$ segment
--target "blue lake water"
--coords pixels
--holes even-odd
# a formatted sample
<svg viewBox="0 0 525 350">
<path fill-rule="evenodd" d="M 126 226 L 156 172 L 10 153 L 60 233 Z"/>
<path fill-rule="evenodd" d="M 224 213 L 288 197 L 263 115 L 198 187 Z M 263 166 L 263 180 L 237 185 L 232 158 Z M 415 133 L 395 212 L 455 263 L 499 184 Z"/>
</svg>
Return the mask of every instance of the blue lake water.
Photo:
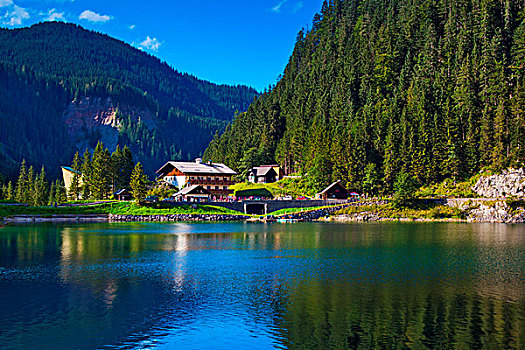
<svg viewBox="0 0 525 350">
<path fill-rule="evenodd" d="M 352 224 L 309 223 L 288 224 L 214 223 L 124 223 L 120 224 L 81 224 L 14 226 L 0 228 L 0 349 L 381 349 L 525 349 L 525 226 L 496 224 L 388 223 Z"/>
</svg>

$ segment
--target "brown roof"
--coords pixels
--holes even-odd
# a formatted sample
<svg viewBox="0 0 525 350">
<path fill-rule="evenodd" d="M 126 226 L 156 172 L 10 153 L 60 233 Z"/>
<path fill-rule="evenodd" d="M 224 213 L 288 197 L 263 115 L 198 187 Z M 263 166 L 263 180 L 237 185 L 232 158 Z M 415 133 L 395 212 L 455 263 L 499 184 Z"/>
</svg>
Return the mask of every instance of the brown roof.
<svg viewBox="0 0 525 350">
<path fill-rule="evenodd" d="M 327 192 L 335 186 L 339 185 L 341 187 L 346 190 L 343 185 L 342 185 L 340 180 L 339 180 L 335 182 L 330 185 L 321 192 L 317 194 L 323 194 Z"/>
</svg>

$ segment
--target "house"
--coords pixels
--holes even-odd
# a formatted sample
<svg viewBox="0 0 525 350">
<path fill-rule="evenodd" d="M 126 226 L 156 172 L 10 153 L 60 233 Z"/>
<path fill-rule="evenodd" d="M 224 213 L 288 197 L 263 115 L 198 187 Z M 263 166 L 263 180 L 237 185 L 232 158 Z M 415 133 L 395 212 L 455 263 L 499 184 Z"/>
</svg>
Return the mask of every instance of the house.
<svg viewBox="0 0 525 350">
<path fill-rule="evenodd" d="M 204 164 L 200 158 L 193 162 L 180 162 L 170 161 L 163 165 L 157 172 L 158 178 L 172 186 L 180 188 L 196 185 L 200 185 L 207 190 L 214 196 L 227 196 L 233 192 L 229 187 L 235 183 L 231 178 L 238 173 L 221 163 L 214 163 L 210 162 Z"/>
<path fill-rule="evenodd" d="M 248 181 L 254 183 L 273 183 L 280 180 L 284 177 L 284 173 L 282 169 L 281 169 L 279 165 L 261 165 L 261 166 L 250 169 L 248 176 Z"/>
<path fill-rule="evenodd" d="M 120 201 L 125 201 L 133 199 L 131 194 L 128 190 L 124 189 L 121 189 L 119 190 L 113 194 L 115 199 L 119 200 Z"/>
<path fill-rule="evenodd" d="M 349 194 L 348 190 L 341 184 L 341 180 L 333 183 L 321 192 L 317 194 L 316 195 L 316 199 L 328 200 L 333 199 L 347 199 Z"/>
<path fill-rule="evenodd" d="M 70 194 L 70 189 L 73 179 L 74 175 L 77 174 L 79 183 L 78 186 L 81 187 L 83 186 L 82 173 L 79 172 L 70 167 L 65 166 L 61 166 L 64 184 L 65 185 L 66 193 L 69 198 Z M 79 198 L 81 198 L 81 196 L 79 193 Z"/>
<path fill-rule="evenodd" d="M 175 200 L 179 201 L 196 202 L 205 202 L 209 201 L 212 195 L 210 192 L 201 185 L 193 185 L 186 187 L 176 193 L 172 196 Z"/>
</svg>

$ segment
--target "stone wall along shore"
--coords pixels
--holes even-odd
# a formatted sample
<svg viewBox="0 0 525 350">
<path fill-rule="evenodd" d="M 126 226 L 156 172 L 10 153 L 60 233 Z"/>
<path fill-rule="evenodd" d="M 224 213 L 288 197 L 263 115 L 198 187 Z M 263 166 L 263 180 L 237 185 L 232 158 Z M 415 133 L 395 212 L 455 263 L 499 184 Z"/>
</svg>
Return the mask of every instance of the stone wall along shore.
<svg viewBox="0 0 525 350">
<path fill-rule="evenodd" d="M 164 222 L 187 221 L 240 221 L 245 220 L 249 217 L 242 215 L 236 215 L 214 214 L 184 214 L 162 215 L 123 215 L 109 214 L 109 222 Z"/>
</svg>

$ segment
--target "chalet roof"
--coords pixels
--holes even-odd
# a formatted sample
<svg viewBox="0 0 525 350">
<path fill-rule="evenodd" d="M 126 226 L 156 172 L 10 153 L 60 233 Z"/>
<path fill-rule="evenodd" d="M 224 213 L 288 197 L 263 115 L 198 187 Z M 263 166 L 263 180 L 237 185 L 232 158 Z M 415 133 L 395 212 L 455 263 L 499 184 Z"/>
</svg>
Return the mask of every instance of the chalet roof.
<svg viewBox="0 0 525 350">
<path fill-rule="evenodd" d="M 125 189 L 121 189 L 117 191 L 113 194 L 116 195 L 120 195 L 126 193 L 130 193 Z"/>
<path fill-rule="evenodd" d="M 330 190 L 334 187 L 338 186 L 346 190 L 343 185 L 342 185 L 340 180 L 338 180 L 330 185 L 321 192 L 317 194 L 324 194 Z"/>
<path fill-rule="evenodd" d="M 270 166 L 262 166 L 258 167 L 254 167 L 252 170 L 255 174 L 253 175 L 260 176 L 266 176 L 270 171 L 274 171 L 274 172 L 276 171 L 272 169 L 274 168 Z"/>
<path fill-rule="evenodd" d="M 76 173 L 80 175 L 81 175 L 81 172 L 77 171 L 70 167 L 66 166 L 61 166 L 61 168 L 66 169 L 64 170 L 68 171 L 72 173 Z"/>
<path fill-rule="evenodd" d="M 203 186 L 199 185 L 191 185 L 193 186 L 188 186 L 182 189 L 178 192 L 173 195 L 173 197 L 186 195 L 191 194 L 196 190 L 199 188 L 201 188 L 203 193 L 198 193 L 201 194 L 210 194 L 210 192 L 206 190 Z"/>
<path fill-rule="evenodd" d="M 237 173 L 225 165 L 221 163 L 212 163 L 212 164 L 192 162 L 179 162 L 169 161 L 155 173 L 162 173 L 162 171 L 166 166 L 170 165 L 177 169 L 181 172 L 185 174 L 225 175 L 236 175 Z"/>
</svg>

